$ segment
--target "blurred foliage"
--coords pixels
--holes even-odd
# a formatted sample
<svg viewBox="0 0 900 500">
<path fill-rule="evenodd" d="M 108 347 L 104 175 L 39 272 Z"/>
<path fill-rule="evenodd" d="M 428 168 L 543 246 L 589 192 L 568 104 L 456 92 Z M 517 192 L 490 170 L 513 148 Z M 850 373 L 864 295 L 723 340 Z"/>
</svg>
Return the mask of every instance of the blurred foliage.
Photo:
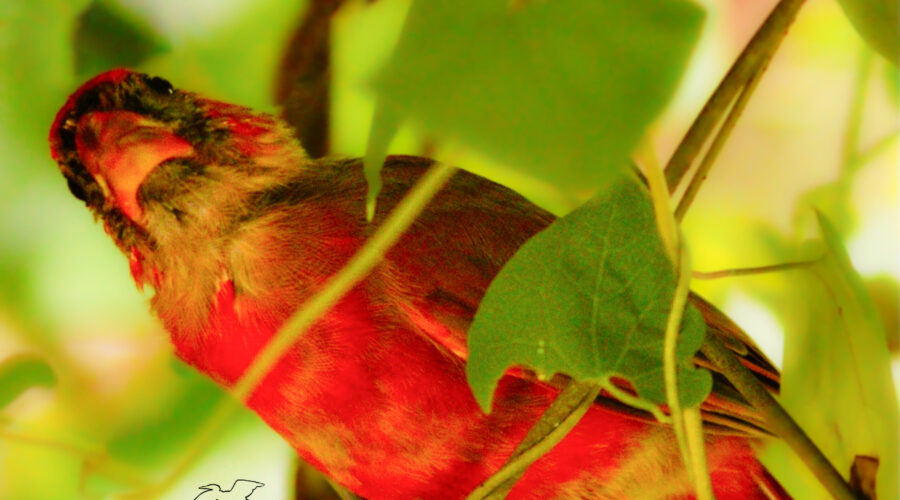
<svg viewBox="0 0 900 500">
<path fill-rule="evenodd" d="M 809 245 L 805 250 L 806 255 L 817 258 L 808 270 L 795 271 L 779 302 L 791 335 L 786 338 L 782 402 L 837 468 L 846 475 L 855 456 L 861 455 L 880 457 L 877 485 L 880 498 L 896 498 L 898 494 L 898 475 L 889 473 L 899 468 L 898 432 L 900 428 L 896 393 L 891 382 L 890 366 L 885 331 L 875 305 L 869 296 L 863 281 L 853 269 L 835 228 L 823 215 L 817 214 L 824 244 Z M 767 453 L 767 463 L 779 463 L 785 485 L 795 496 L 805 496 L 815 491 L 817 497 L 828 497 L 803 464 L 781 443 L 775 443 Z"/>
<path fill-rule="evenodd" d="M 147 22 L 114 3 L 107 1 L 94 1 L 79 17 L 73 36 L 75 70 L 80 79 L 86 79 L 106 69 L 120 66 L 127 67 L 136 65 L 151 57 L 165 52 L 170 49 L 167 43 Z"/>
<path fill-rule="evenodd" d="M 22 392 L 31 387 L 51 387 L 56 383 L 56 378 L 49 364 L 38 356 L 25 354 L 18 354 L 0 361 L 0 410 L 19 396 Z"/>
<path fill-rule="evenodd" d="M 0 438 L 0 498 L 100 498 L 132 487 L 168 471 L 183 452 L 186 441 L 204 423 L 223 391 L 205 377 L 174 362 L 166 335 L 147 311 L 146 298 L 135 292 L 127 271 L 127 263 L 80 203 L 71 197 L 49 157 L 45 137 L 54 115 L 70 92 L 89 74 L 122 65 L 162 69 L 173 81 L 217 97 L 271 110 L 269 87 L 281 46 L 293 21 L 302 13 L 302 5 L 292 0 L 237 2 L 233 14 L 199 38 L 195 32 L 178 38 L 172 27 L 145 12 L 137 2 L 3 1 L 0 11 L 0 149 L 7 161 L 0 163 L 0 357 L 5 377 L 16 376 L 15 384 L 1 383 L 4 393 L 46 383 L 46 367 L 52 366 L 59 380 L 53 392 L 30 390 L 4 408 L 12 420 Z M 193 467 L 194 471 L 171 491 L 170 499 L 194 498 L 198 486 L 214 482 L 227 483 L 246 475 L 267 483 L 272 497 L 287 497 L 294 463 L 290 449 L 250 411 L 243 411 L 213 445 L 244 456 L 259 443 L 265 446 L 251 455 L 265 458 L 235 466 L 214 453 Z M 33 357 L 28 372 L 17 360 L 23 350 Z M 163 9 L 166 2 L 147 2 L 151 9 Z"/>
<path fill-rule="evenodd" d="M 272 80 L 284 44 L 304 5 L 294 0 L 166 1 L 9 0 L 0 3 L 0 231 L 0 386 L 9 395 L 0 415 L 0 498 L 100 498 L 166 472 L 222 394 L 212 383 L 173 359 L 165 332 L 147 312 L 146 297 L 135 292 L 124 259 L 65 186 L 47 152 L 46 135 L 57 109 L 88 73 L 123 64 L 166 77 L 177 86 L 272 113 Z M 669 44 L 656 55 L 644 53 L 660 41 L 646 33 L 658 25 L 638 11 L 626 13 L 645 30 L 629 33 L 646 44 L 632 59 L 600 59 L 592 40 L 624 36 L 613 18 L 604 18 L 600 30 L 586 25 L 596 17 L 575 18 L 583 28 L 555 47 L 530 46 L 560 28 L 524 13 L 503 29 L 510 40 L 491 38 L 499 32 L 452 31 L 451 19 L 473 29 L 499 17 L 497 2 L 453 6 L 441 26 L 422 25 L 429 30 L 404 66 L 395 60 L 380 74 L 400 33 L 409 0 L 380 0 L 373 4 L 350 2 L 334 19 L 334 152 L 362 155 L 377 92 L 416 116 L 390 145 L 393 152 L 420 153 L 428 142 L 436 156 L 509 184 L 559 214 L 591 196 L 591 184 L 554 181 L 556 162 L 536 155 L 534 145 L 574 169 L 616 163 L 589 155 L 595 138 L 616 137 L 616 154 L 623 158 L 666 100 L 683 63 L 677 60 L 659 74 L 656 57 L 687 57 L 690 43 Z M 851 178 L 842 175 L 843 154 L 861 43 L 833 2 L 810 0 L 770 69 L 687 220 L 685 231 L 699 269 L 734 267 L 792 260 L 810 227 L 811 203 L 837 221 L 854 263 L 863 273 L 877 306 L 896 319 L 898 237 L 896 154 L 896 141 L 867 156 L 867 148 L 896 133 L 897 69 L 894 64 L 873 64 L 862 108 L 856 154 L 865 158 Z M 166 498 L 193 498 L 204 483 L 230 484 L 236 476 L 263 481 L 271 498 L 288 497 L 295 457 L 290 449 L 253 415 L 244 411 Z M 749 2 L 710 2 L 707 29 L 690 65 L 688 87 L 652 130 L 661 152 L 669 152 L 743 43 L 732 35 L 759 24 L 760 18 L 744 14 Z M 801 294 L 800 310 L 788 300 L 795 272 L 697 284 L 709 296 L 722 302 L 740 289 L 770 306 L 790 335 L 798 335 L 797 314 L 820 314 Z M 612 112 L 600 115 L 588 100 L 597 82 L 622 95 Z M 678 3 L 685 24 L 669 23 L 662 32 L 686 40 L 700 22 L 696 9 Z M 833 373 L 834 383 L 821 389 L 822 398 L 841 403 L 848 379 Z M 769 462 L 782 480 L 795 469 L 789 456 L 773 451 Z M 813 488 L 798 480 L 790 485 L 797 498 L 814 498 Z M 809 363 L 786 368 L 785 378 L 813 375 Z M 754 318 L 735 318 L 755 336 L 773 333 L 754 328 Z M 524 2 L 544 11 L 575 2 Z M 539 80 L 549 94 L 529 94 L 524 84 Z M 488 87 L 474 84 L 475 71 L 492 76 Z M 503 151 L 487 148 L 481 138 L 500 138 Z M 453 110 L 466 119 L 444 129 Z M 14 361 L 26 352 L 33 372 Z M 587 54 L 598 55 L 592 66 L 576 62 Z M 491 48 L 504 50 L 508 57 L 491 60 Z M 841 189 L 820 188 L 821 195 L 805 194 L 830 182 Z M 539 167 L 518 172 L 513 163 Z M 600 4 L 583 9 L 614 9 Z M 566 65 L 552 66 L 558 55 Z"/>
<path fill-rule="evenodd" d="M 868 293 L 872 300 L 883 325 L 889 350 L 895 356 L 900 353 L 900 285 L 896 279 L 888 275 L 877 275 L 867 279 L 864 283 Z"/>
<path fill-rule="evenodd" d="M 849 19 L 860 34 L 869 44 L 890 62 L 897 66 L 900 57 L 900 26 L 897 21 L 900 17 L 900 4 L 893 0 L 838 0 Z"/>
<path fill-rule="evenodd" d="M 627 2 L 583 2 L 575 0 L 511 3 L 503 0 L 476 0 L 465 2 L 443 0 L 416 2 L 411 10 L 394 54 L 373 82 L 382 104 L 440 137 L 455 138 L 497 160 L 514 165 L 517 169 L 565 189 L 594 187 L 628 165 L 628 156 L 642 135 L 646 124 L 658 114 L 672 94 L 698 34 L 703 13 L 695 5 L 679 0 L 652 0 L 637 5 Z"/>
</svg>

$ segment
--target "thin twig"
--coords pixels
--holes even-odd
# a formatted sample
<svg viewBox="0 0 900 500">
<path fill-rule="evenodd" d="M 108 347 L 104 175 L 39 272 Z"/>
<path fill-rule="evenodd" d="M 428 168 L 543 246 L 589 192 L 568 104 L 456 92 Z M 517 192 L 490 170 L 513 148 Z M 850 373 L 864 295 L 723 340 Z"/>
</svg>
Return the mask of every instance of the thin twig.
<svg viewBox="0 0 900 500">
<path fill-rule="evenodd" d="M 723 374 L 741 394 L 763 417 L 770 430 L 783 439 L 807 465 L 825 488 L 837 500 L 852 500 L 857 498 L 846 481 L 793 419 L 751 372 L 738 361 L 735 357 L 715 336 L 710 335 L 701 349 L 708 359 L 721 369 Z"/>
<path fill-rule="evenodd" d="M 705 180 L 718 155 L 734 128 L 762 75 L 770 59 L 763 59 L 741 91 L 710 146 L 706 152 L 696 172 L 690 181 L 682 197 L 679 202 L 674 215 L 676 220 L 681 221 L 694 199 L 700 187 Z"/>
<path fill-rule="evenodd" d="M 667 164 L 665 171 L 670 192 L 674 192 L 713 130 L 736 96 L 764 60 L 768 60 L 777 48 L 805 0 L 781 0 L 739 56 L 695 120 Z"/>
<path fill-rule="evenodd" d="M 880 139 L 863 151 L 858 153 L 848 167 L 849 171 L 855 171 L 868 163 L 874 158 L 881 154 L 896 142 L 900 133 L 895 130 Z"/>
<path fill-rule="evenodd" d="M 709 280 L 749 275 L 761 274 L 788 270 L 801 269 L 805 268 L 819 261 L 819 259 L 812 259 L 814 260 L 791 262 L 765 266 L 728 269 L 704 272 L 702 271 L 693 271 L 692 277 L 696 279 Z"/>
<path fill-rule="evenodd" d="M 600 391 L 599 385 L 571 380 L 532 428 L 505 464 L 493 475 L 467 496 L 466 500 L 502 499 L 529 465 L 541 457 L 562 440 L 575 426 L 593 404 Z"/>
</svg>

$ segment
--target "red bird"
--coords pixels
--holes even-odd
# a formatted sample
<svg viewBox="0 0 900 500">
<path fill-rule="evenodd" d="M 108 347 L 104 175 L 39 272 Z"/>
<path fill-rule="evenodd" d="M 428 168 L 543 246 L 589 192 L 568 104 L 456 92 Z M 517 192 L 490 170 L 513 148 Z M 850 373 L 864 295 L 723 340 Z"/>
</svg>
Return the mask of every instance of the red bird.
<svg viewBox="0 0 900 500">
<path fill-rule="evenodd" d="M 309 159 L 286 125 L 277 118 L 173 88 L 167 80 L 121 69 L 96 76 L 75 92 L 58 113 L 50 135 L 51 150 L 74 194 L 102 219 L 107 232 L 128 258 L 135 283 L 155 288 L 152 307 L 170 333 L 178 356 L 226 387 L 233 386 L 263 346 L 295 309 L 347 261 L 373 231 L 364 218 L 365 183 L 359 159 Z M 290 443 L 304 459 L 353 492 L 367 498 L 461 499 L 499 468 L 559 390 L 523 375 L 502 378 L 490 414 L 482 413 L 465 381 L 466 331 L 490 281 L 523 242 L 552 222 L 553 217 L 508 189 L 462 171 L 450 181 L 380 265 L 302 336 L 253 393 L 247 404 Z M 687 498 L 693 494 L 671 429 L 602 397 L 557 447 L 530 466 L 508 498 Z M 715 494 L 721 499 L 776 498 L 785 494 L 754 457 L 755 436 L 763 435 L 758 420 L 727 383 L 717 377 L 713 396 L 704 408 L 709 420 L 707 450 Z M 385 165 L 376 225 L 432 161 L 413 157 L 390 157 Z M 725 339 L 774 387 L 778 374 L 738 328 L 696 296 L 713 333 Z"/>
</svg>

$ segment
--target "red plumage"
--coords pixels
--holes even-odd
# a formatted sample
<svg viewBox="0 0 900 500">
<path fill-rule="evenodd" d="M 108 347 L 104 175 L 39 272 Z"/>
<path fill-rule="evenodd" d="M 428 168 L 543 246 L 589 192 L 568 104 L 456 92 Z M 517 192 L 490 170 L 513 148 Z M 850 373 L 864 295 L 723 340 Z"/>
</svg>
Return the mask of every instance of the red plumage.
<svg viewBox="0 0 900 500">
<path fill-rule="evenodd" d="M 273 117 L 171 88 L 167 81 L 116 69 L 92 79 L 73 94 L 57 116 L 50 135 L 52 153 L 74 193 L 102 219 L 107 231 L 129 258 L 134 281 L 154 287 L 153 309 L 171 334 L 178 356 L 225 386 L 233 385 L 288 316 L 356 251 L 373 229 L 364 219 L 365 184 L 359 160 L 307 158 L 285 125 Z M 551 216 L 502 186 L 464 172 L 455 176 L 376 269 L 301 337 L 258 387 L 247 403 L 306 460 L 349 489 L 366 498 L 461 498 L 499 468 L 558 391 L 522 374 L 501 379 L 491 414 L 484 415 L 465 382 L 465 332 L 491 279 L 521 244 L 552 221 Z M 509 498 L 630 498 L 689 497 L 691 489 L 671 430 L 601 399 L 558 446 L 535 463 L 516 485 Z M 709 415 L 720 415 L 706 448 L 717 498 L 765 498 L 785 495 L 755 459 L 751 437 L 721 433 L 725 428 L 753 429 L 759 422 L 727 408 L 744 408 L 720 379 L 713 402 Z M 431 162 L 426 159 L 394 156 L 387 161 L 375 226 Z M 695 297 L 715 333 L 742 347 L 748 363 L 776 384 L 778 375 L 745 337 L 713 308 Z"/>
</svg>

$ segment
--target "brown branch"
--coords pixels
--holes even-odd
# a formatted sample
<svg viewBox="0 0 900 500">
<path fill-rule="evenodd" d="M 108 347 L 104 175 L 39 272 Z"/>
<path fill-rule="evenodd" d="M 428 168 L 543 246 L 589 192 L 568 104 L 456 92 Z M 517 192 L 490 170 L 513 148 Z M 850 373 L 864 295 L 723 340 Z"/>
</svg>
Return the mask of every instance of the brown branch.
<svg viewBox="0 0 900 500">
<path fill-rule="evenodd" d="M 793 419 L 751 372 L 712 334 L 707 339 L 701 350 L 706 357 L 722 370 L 723 374 L 741 394 L 749 402 L 759 411 L 772 431 L 784 440 L 805 463 L 825 488 L 837 500 L 852 500 L 858 498 L 848 484 L 830 462 Z"/>
<path fill-rule="evenodd" d="M 325 156 L 329 149 L 331 59 L 330 55 L 331 17 L 343 4 L 345 0 L 310 0 L 304 17 L 297 27 L 288 44 L 281 62 L 275 90 L 275 102 L 283 107 L 282 116 L 295 130 L 295 134 L 311 157 Z"/>
<path fill-rule="evenodd" d="M 665 169 L 666 177 L 670 192 L 674 192 L 687 172 L 710 135 L 740 91 L 765 62 L 769 60 L 792 23 L 804 0 L 781 0 L 739 56 L 695 120 L 670 159 Z"/>
</svg>

